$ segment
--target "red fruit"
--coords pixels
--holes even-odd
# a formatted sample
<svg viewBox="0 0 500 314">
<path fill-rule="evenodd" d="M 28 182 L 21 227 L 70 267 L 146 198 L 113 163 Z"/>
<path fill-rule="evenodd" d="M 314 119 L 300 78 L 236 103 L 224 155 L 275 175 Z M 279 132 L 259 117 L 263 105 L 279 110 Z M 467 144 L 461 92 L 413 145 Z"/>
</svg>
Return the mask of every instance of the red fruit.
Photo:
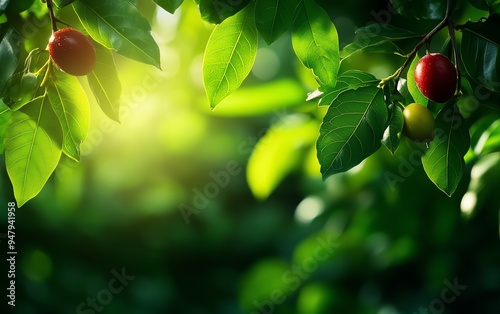
<svg viewBox="0 0 500 314">
<path fill-rule="evenodd" d="M 437 53 L 427 54 L 427 55 L 420 59 L 415 69 L 414 78 L 419 89 L 425 97 L 435 102 L 447 102 L 455 93 L 457 85 L 457 72 L 452 62 L 444 55 Z"/>
<path fill-rule="evenodd" d="M 53 61 L 62 71 L 75 76 L 81 76 L 86 75 L 93 70 L 96 60 L 96 53 L 93 45 L 89 38 L 77 30 L 72 28 L 64 28 L 53 33 L 49 41 L 48 47 L 50 56 Z"/>
</svg>

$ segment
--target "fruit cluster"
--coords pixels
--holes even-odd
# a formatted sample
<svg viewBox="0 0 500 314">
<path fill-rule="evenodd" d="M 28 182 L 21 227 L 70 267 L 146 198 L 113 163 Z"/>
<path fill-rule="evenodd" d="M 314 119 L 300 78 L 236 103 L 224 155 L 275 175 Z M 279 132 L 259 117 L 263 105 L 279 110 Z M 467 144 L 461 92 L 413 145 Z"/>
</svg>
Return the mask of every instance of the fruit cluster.
<svg viewBox="0 0 500 314">
<path fill-rule="evenodd" d="M 418 88 L 425 97 L 434 102 L 441 103 L 446 102 L 452 98 L 456 92 L 458 75 L 455 67 L 451 61 L 444 55 L 437 53 L 431 53 L 420 59 L 415 69 L 414 78 Z M 434 116 L 428 108 L 420 104 L 413 103 L 405 107 L 403 112 L 404 120 L 403 134 L 412 140 L 419 142 L 430 142 L 433 138 L 435 123 Z"/>
</svg>

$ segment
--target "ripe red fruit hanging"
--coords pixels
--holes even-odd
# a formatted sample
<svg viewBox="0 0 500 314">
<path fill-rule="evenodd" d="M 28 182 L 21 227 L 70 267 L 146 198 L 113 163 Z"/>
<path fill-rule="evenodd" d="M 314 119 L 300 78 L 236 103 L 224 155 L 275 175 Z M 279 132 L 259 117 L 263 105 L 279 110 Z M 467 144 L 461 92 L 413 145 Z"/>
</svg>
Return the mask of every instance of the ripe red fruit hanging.
<svg viewBox="0 0 500 314">
<path fill-rule="evenodd" d="M 53 33 L 49 41 L 48 47 L 50 56 L 53 61 L 62 71 L 75 76 L 81 76 L 89 74 L 93 70 L 96 60 L 96 53 L 93 45 L 89 38 L 77 30 L 72 28 L 64 28 Z"/>
<path fill-rule="evenodd" d="M 420 59 L 415 69 L 414 76 L 416 84 L 423 95 L 432 101 L 437 102 L 447 102 L 455 93 L 457 85 L 457 72 L 452 62 L 444 55 L 437 53 L 427 54 L 427 55 Z"/>
</svg>

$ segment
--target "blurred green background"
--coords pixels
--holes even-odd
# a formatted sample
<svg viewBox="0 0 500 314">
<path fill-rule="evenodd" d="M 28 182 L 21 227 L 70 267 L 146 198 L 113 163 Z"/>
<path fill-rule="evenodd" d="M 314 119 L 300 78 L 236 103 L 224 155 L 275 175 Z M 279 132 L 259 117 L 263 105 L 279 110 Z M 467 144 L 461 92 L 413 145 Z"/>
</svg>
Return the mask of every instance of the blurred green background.
<svg viewBox="0 0 500 314">
<path fill-rule="evenodd" d="M 17 278 L 16 309 L 1 305 L 10 313 L 187 313 L 191 314 L 286 313 L 308 314 L 331 313 L 395 314 L 402 313 L 500 313 L 500 254 L 499 231 L 498 171 L 493 174 L 473 215 L 465 214 L 462 199 L 471 179 L 466 175 L 454 196 L 449 199 L 428 180 L 420 165 L 407 159 L 415 147 L 405 141 L 395 157 L 383 148 L 356 168 L 322 181 L 312 145 L 323 113 L 314 102 L 306 103 L 306 94 L 316 88 L 312 74 L 295 59 L 288 34 L 269 47 L 262 40 L 255 67 L 242 88 L 211 112 L 203 88 L 201 69 L 204 49 L 213 26 L 202 22 L 194 2 L 186 1 L 174 16 L 156 9 L 151 1 L 138 1 L 139 9 L 152 21 L 154 36 L 161 48 L 163 72 L 116 56 L 123 87 L 121 124 L 109 121 L 92 102 L 92 129 L 82 148 L 83 159 L 78 165 L 65 159 L 40 195 L 16 211 Z M 381 18 L 425 34 L 436 22 L 422 21 L 411 23 L 388 13 L 386 1 L 353 0 L 334 3 L 323 1 L 339 31 L 341 47 L 352 41 L 355 29 Z M 344 69 L 355 68 L 383 77 L 392 73 L 404 59 L 386 55 L 359 55 L 342 65 Z M 14 200 L 5 169 L 1 169 L 1 205 Z M 470 7 L 461 13 L 464 19 L 481 15 Z M 46 37 L 39 34 L 26 44 L 35 45 Z M 115 274 L 125 272 L 130 279 L 121 283 Z M 391 173 L 404 178 L 399 181 L 387 181 Z M 6 212 L 1 215 L 2 230 L 6 230 Z M 256 185 L 252 194 L 246 177 Z M 6 238 L 0 243 L 5 258 Z M 8 270 L 2 257 L 2 273 Z M 247 171 L 249 160 L 255 164 Z"/>
</svg>

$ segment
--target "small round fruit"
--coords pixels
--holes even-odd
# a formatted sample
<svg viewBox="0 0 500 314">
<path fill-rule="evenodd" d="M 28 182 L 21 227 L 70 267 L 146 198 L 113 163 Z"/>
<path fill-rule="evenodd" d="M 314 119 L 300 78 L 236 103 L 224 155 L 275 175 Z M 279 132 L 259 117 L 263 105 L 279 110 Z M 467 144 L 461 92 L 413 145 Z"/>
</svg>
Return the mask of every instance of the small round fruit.
<svg viewBox="0 0 500 314">
<path fill-rule="evenodd" d="M 403 134 L 409 138 L 414 141 L 421 142 L 430 142 L 433 138 L 434 134 L 433 133 L 435 126 L 435 120 L 432 114 L 429 109 L 422 105 L 415 103 L 413 103 L 407 106 L 406 106 L 403 112 L 404 121 Z"/>
<path fill-rule="evenodd" d="M 426 55 L 419 60 L 414 72 L 414 79 L 419 89 L 425 97 L 435 102 L 446 102 L 454 95 L 457 87 L 457 72 L 452 62 L 444 55 L 436 53 Z"/>
<path fill-rule="evenodd" d="M 96 60 L 96 53 L 93 45 L 89 38 L 77 30 L 72 28 L 64 28 L 53 33 L 49 41 L 48 47 L 50 56 L 53 61 L 62 71 L 75 76 L 81 76 L 89 74 L 93 70 Z"/>
</svg>

